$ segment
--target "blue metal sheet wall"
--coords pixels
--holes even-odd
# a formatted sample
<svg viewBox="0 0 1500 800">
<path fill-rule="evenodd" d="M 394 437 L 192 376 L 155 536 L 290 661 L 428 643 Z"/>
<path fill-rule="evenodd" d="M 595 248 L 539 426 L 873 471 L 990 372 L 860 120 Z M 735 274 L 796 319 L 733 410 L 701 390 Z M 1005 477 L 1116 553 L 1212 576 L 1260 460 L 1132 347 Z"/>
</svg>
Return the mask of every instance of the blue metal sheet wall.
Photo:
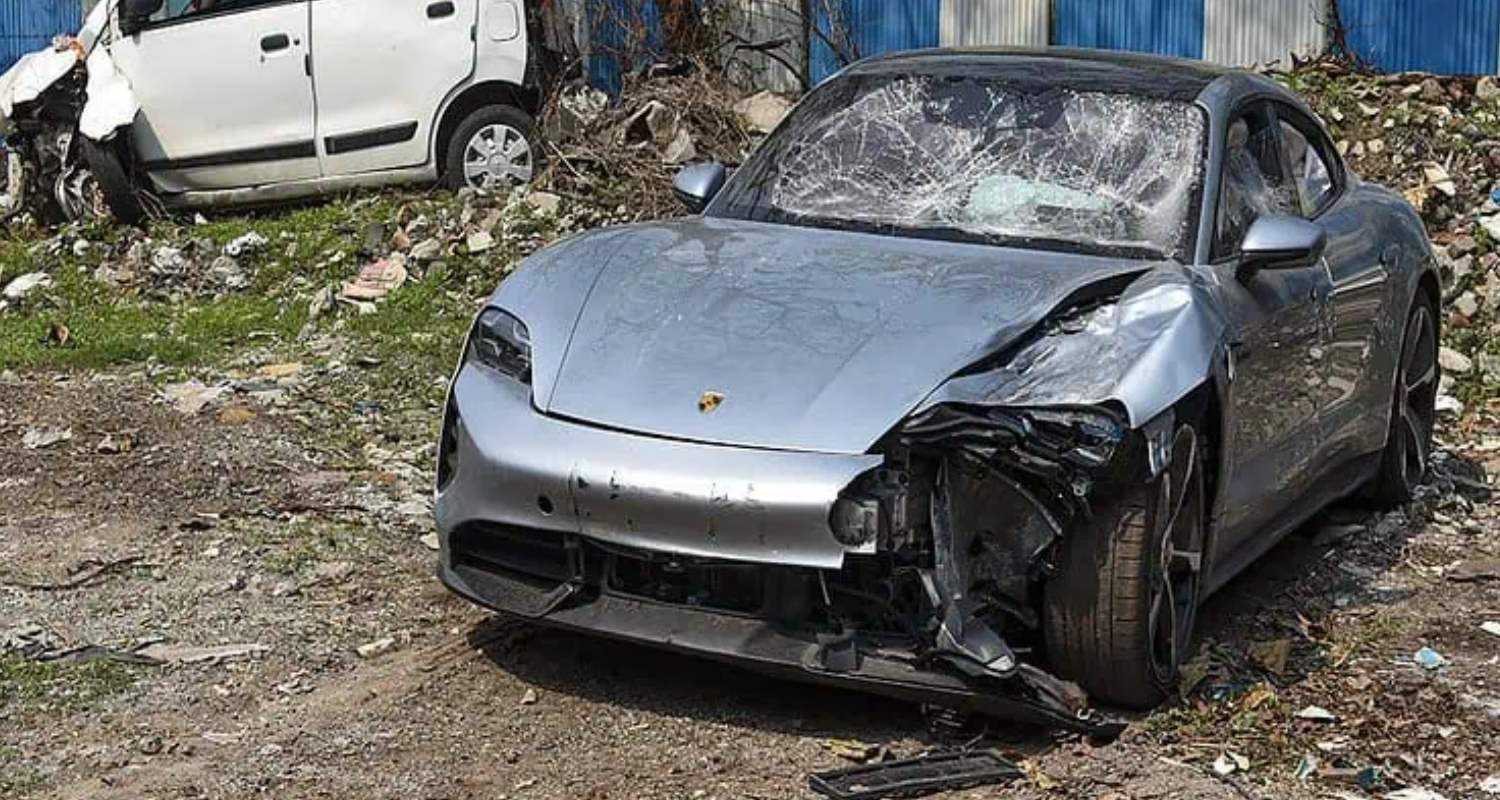
<svg viewBox="0 0 1500 800">
<path fill-rule="evenodd" d="M 940 42 L 942 0 L 839 0 L 838 6 L 850 31 L 855 51 L 859 57 L 868 57 L 890 52 L 938 46 Z M 811 53 L 812 79 L 819 83 L 841 68 L 840 60 L 823 39 L 815 35 Z M 817 20 L 818 28 L 826 33 L 830 30 L 827 11 L 821 9 Z"/>
<path fill-rule="evenodd" d="M 1204 39 L 1204 0 L 1053 0 L 1053 44 L 1065 46 L 1139 51 L 1192 58 L 1202 58 Z"/>
<path fill-rule="evenodd" d="M 664 55 L 664 41 L 660 12 L 654 0 L 588 0 L 586 7 L 590 28 L 589 74 L 592 85 L 613 95 L 619 94 L 625 70 L 638 67 Z"/>
<path fill-rule="evenodd" d="M 1495 0 L 1342 0 L 1340 6 L 1351 49 L 1378 68 L 1387 71 L 1426 71 L 1447 74 L 1495 74 L 1500 63 L 1500 3 Z"/>
<path fill-rule="evenodd" d="M 23 55 L 47 46 L 56 35 L 76 33 L 81 25 L 81 5 L 79 0 L 0 0 L 0 71 L 6 70 Z"/>
</svg>

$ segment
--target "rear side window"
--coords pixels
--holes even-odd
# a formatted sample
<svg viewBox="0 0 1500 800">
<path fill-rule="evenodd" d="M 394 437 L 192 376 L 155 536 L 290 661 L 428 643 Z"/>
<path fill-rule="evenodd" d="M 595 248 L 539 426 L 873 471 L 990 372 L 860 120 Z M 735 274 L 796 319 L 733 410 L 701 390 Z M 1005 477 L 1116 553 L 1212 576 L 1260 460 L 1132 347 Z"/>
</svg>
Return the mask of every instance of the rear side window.
<svg viewBox="0 0 1500 800">
<path fill-rule="evenodd" d="M 1324 157 L 1300 128 L 1283 119 L 1281 125 L 1284 158 L 1291 171 L 1299 198 L 1307 216 L 1314 216 L 1323 210 L 1333 198 L 1335 187 L 1332 170 Z"/>
<path fill-rule="evenodd" d="M 1263 216 L 1297 214 L 1300 210 L 1294 188 L 1288 185 L 1283 176 L 1277 139 L 1266 115 L 1257 112 L 1241 116 L 1231 124 L 1227 137 L 1214 249 L 1216 258 L 1228 257 L 1237 253 L 1246 233 L 1255 220 Z"/>
</svg>

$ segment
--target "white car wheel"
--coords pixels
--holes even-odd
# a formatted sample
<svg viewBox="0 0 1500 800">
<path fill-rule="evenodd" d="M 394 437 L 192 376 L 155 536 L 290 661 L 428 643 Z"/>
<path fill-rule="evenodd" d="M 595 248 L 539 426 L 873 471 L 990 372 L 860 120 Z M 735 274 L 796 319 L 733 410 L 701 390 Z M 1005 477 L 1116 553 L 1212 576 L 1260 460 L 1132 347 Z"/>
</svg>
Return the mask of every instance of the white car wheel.
<svg viewBox="0 0 1500 800">
<path fill-rule="evenodd" d="M 483 126 L 471 136 L 465 146 L 463 168 L 465 185 L 482 192 L 489 192 L 501 188 L 528 184 L 533 177 L 535 168 L 531 145 L 523 133 L 510 125 L 497 123 Z"/>
</svg>

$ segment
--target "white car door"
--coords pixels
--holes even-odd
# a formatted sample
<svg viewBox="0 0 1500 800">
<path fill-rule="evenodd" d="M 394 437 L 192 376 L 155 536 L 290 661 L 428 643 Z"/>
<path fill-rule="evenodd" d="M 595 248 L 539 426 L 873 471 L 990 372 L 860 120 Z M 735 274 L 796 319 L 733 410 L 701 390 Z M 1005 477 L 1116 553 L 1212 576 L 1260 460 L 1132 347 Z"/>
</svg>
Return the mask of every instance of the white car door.
<svg viewBox="0 0 1500 800">
<path fill-rule="evenodd" d="M 312 4 L 313 72 L 318 106 L 317 125 L 324 175 L 333 176 L 426 164 L 437 113 L 447 95 L 474 72 L 476 47 L 474 40 L 478 0 L 317 0 Z"/>
<path fill-rule="evenodd" d="M 320 171 L 314 139 L 314 96 L 306 62 L 309 46 L 309 0 L 173 0 L 133 37 L 116 35 L 109 49 L 118 68 L 129 80 L 143 109 L 133 128 L 136 153 L 162 190 L 169 192 L 239 188 L 318 177 Z"/>
</svg>

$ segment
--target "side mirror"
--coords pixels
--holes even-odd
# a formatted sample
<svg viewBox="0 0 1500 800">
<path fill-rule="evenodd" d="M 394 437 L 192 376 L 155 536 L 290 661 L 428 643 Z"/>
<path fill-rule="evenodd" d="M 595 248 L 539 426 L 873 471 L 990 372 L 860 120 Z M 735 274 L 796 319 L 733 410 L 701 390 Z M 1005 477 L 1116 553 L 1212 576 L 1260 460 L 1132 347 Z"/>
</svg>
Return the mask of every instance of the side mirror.
<svg viewBox="0 0 1500 800">
<path fill-rule="evenodd" d="M 122 0 L 119 9 L 119 25 L 121 33 L 126 36 L 131 36 L 140 31 L 153 14 L 157 13 L 163 6 L 165 0 Z"/>
<path fill-rule="evenodd" d="M 690 165 L 680 170 L 674 179 L 674 194 L 693 214 L 701 213 L 724 186 L 727 179 L 727 169 L 717 162 Z"/>
<path fill-rule="evenodd" d="M 1243 280 L 1262 270 L 1296 269 L 1312 265 L 1322 257 L 1327 241 L 1326 234 L 1320 226 L 1303 219 L 1286 216 L 1270 216 L 1257 219 L 1246 234 L 1240 248 L 1240 263 L 1236 274 Z"/>
</svg>

